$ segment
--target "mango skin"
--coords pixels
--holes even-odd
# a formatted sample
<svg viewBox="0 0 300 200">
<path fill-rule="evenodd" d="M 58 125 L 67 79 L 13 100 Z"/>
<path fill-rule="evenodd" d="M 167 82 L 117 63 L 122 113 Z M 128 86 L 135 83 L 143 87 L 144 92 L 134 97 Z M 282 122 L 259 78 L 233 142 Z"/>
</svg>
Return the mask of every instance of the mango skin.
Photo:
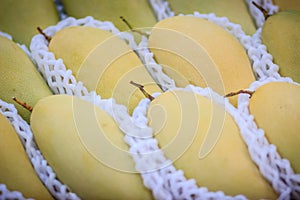
<svg viewBox="0 0 300 200">
<path fill-rule="evenodd" d="M 30 112 L 11 99 L 14 97 L 25 102 L 31 106 L 34 106 L 39 99 L 46 96 L 52 95 L 52 93 L 44 80 L 41 75 L 37 70 L 34 64 L 23 50 L 17 45 L 12 41 L 2 36 L 0 36 L 0 98 L 4 101 L 14 104 L 17 109 L 20 116 L 29 123 L 30 121 Z"/>
<path fill-rule="evenodd" d="M 271 82 L 258 88 L 250 99 L 249 110 L 251 115 L 252 114 L 259 128 L 263 129 L 268 140 L 272 144 L 276 145 L 279 153 L 282 157 L 289 160 L 294 171 L 299 174 L 300 172 L 299 148 L 300 140 L 299 130 L 300 126 L 299 122 L 300 118 L 300 86 L 294 84 L 283 82 Z"/>
<path fill-rule="evenodd" d="M 152 199 L 151 192 L 144 186 L 141 178 L 134 168 L 134 163 L 130 155 L 126 153 L 128 148 L 123 139 L 124 135 L 113 120 L 107 113 L 90 103 L 73 96 L 63 95 L 55 95 L 41 99 L 35 107 L 31 116 L 31 125 L 34 136 L 40 150 L 61 181 L 70 187 L 70 189 L 83 199 Z"/>
<path fill-rule="evenodd" d="M 0 114 L 0 138 L 1 136 L 0 145 L 0 173 L 0 183 L 6 184 L 7 188 L 13 191 L 15 190 L 21 192 L 26 198 L 45 199 L 53 199 L 51 195 L 41 181 L 34 170 L 19 138 L 13 127 L 4 115 Z"/>
<path fill-rule="evenodd" d="M 241 25 L 243 30 L 246 34 L 251 35 L 255 33 L 256 27 L 248 8 L 246 1 L 234 0 L 225 0 L 221 1 L 217 0 L 184 0 L 186 1 L 178 0 L 168 0 L 169 4 L 171 8 L 175 13 L 177 15 L 181 13 L 184 14 L 191 14 L 197 11 L 203 14 L 214 13 L 219 17 L 226 17 L 232 22 Z"/>
<path fill-rule="evenodd" d="M 53 52 L 56 58 L 61 58 L 68 69 L 71 69 L 77 80 L 83 82 L 89 91 L 95 91 L 103 98 L 109 98 L 113 97 L 117 103 L 125 105 L 127 107 L 130 114 L 144 96 L 137 87 L 133 86 L 128 82 L 133 81 L 143 85 L 144 85 L 146 91 L 151 94 L 155 92 L 161 92 L 161 90 L 152 78 L 147 70 L 133 50 L 122 40 L 111 33 L 97 28 L 76 26 L 63 29 L 56 33 L 49 44 L 49 51 Z"/>
<path fill-rule="evenodd" d="M 281 76 L 286 77 L 291 77 L 295 81 L 300 83 L 300 28 L 299 24 L 300 20 L 300 11 L 291 11 L 282 11 L 275 14 L 269 17 L 263 25 L 262 30 L 261 36 L 263 44 L 265 44 L 269 53 L 273 56 L 273 62 L 279 66 L 279 72 Z"/>
<path fill-rule="evenodd" d="M 286 10 L 299 10 L 300 12 L 300 1 L 298 0 L 272 0 L 275 5 L 279 6 L 279 10 L 281 11 Z"/>
<path fill-rule="evenodd" d="M 55 25 L 60 19 L 53 0 L 24 0 L 20 1 L 12 0 L 0 0 L 0 30 L 9 34 L 13 36 L 13 40 L 21 44 L 25 44 L 28 48 L 30 46 L 31 39 L 34 35 L 38 34 L 37 27 L 46 28 L 51 25 Z"/>
<path fill-rule="evenodd" d="M 221 95 L 227 94 L 231 92 L 235 92 L 241 89 L 246 89 L 255 79 L 249 59 L 244 49 L 237 39 L 222 28 L 204 19 L 191 16 L 176 16 L 158 22 L 152 30 L 149 39 L 149 47 L 157 62 L 163 66 L 163 71 L 174 80 L 177 86 L 182 87 L 191 84 L 202 87 L 210 87 Z M 233 105 L 237 105 L 237 97 L 233 97 L 229 99 Z"/>
<path fill-rule="evenodd" d="M 120 18 L 122 15 L 130 24 L 134 28 L 145 28 L 152 27 L 157 21 L 154 13 L 148 0 L 138 0 L 138 4 L 136 0 L 113 0 L 115 1 L 107 0 L 88 0 L 90 1 L 82 0 L 61 0 L 67 14 L 76 18 L 82 18 L 87 16 L 91 16 L 98 20 L 105 21 L 109 21 L 113 22 L 116 27 L 122 31 L 126 31 L 130 29 L 128 27 Z"/>
<path fill-rule="evenodd" d="M 251 199 L 276 199 L 276 195 L 270 184 L 263 178 L 258 169 L 250 157 L 247 148 L 240 135 L 239 129 L 231 116 L 225 111 L 223 107 L 218 105 L 206 98 L 191 92 L 181 91 L 174 91 L 172 92 L 165 92 L 153 100 L 150 105 L 148 111 L 149 126 L 153 128 L 160 147 L 168 158 L 172 160 L 175 167 L 182 170 L 187 178 L 191 178 L 195 179 L 198 185 L 205 187 L 212 191 L 223 191 L 228 195 L 237 195 L 242 194 Z M 202 154 L 203 150 L 209 150 L 207 154 Z M 212 149 L 206 144 L 211 144 Z"/>
</svg>

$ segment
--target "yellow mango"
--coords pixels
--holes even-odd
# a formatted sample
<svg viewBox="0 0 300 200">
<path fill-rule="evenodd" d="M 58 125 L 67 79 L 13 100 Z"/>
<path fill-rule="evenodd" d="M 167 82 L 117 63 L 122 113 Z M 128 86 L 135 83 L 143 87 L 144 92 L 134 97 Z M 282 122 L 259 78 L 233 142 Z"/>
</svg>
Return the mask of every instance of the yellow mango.
<svg viewBox="0 0 300 200">
<path fill-rule="evenodd" d="M 290 161 L 291 165 L 296 173 L 300 173 L 300 164 L 299 155 L 300 151 L 299 149 L 300 139 L 299 130 L 300 126 L 299 122 L 300 118 L 300 86 L 294 84 L 283 82 L 270 82 L 258 88 L 250 99 L 249 109 L 251 114 L 253 115 L 258 127 L 264 130 L 267 138 L 270 143 L 276 145 L 279 154 Z"/>
<path fill-rule="evenodd" d="M 197 11 L 203 14 L 213 13 L 220 17 L 226 17 L 232 22 L 241 25 L 245 33 L 251 35 L 255 33 L 256 27 L 252 17 L 249 11 L 248 5 L 247 5 L 246 1 L 234 0 L 221 0 L 223 1 L 215 0 L 184 0 L 186 1 L 178 0 L 168 0 L 169 4 L 171 8 L 175 13 L 177 15 L 181 13 L 184 14 L 191 14 Z"/>
<path fill-rule="evenodd" d="M 0 114 L 0 161 L 0 183 L 6 184 L 7 188 L 12 191 L 16 190 L 22 193 L 24 197 L 28 198 L 43 199 L 54 199 L 45 187 L 37 175 L 21 143 L 20 139 L 15 131 L 13 127 L 4 115 Z"/>
<path fill-rule="evenodd" d="M 249 59 L 243 47 L 236 38 L 222 28 L 204 19 L 191 16 L 175 16 L 177 17 L 168 18 L 157 23 L 151 32 L 149 39 L 149 47 L 157 62 L 163 66 L 163 71 L 170 77 L 174 79 L 177 86 L 184 87 L 188 84 L 204 87 L 210 87 L 221 95 L 247 88 L 255 79 Z M 235 106 L 237 103 L 237 97 L 234 97 L 230 99 Z"/>
<path fill-rule="evenodd" d="M 196 180 L 198 186 L 205 187 L 212 191 L 224 191 L 225 194 L 234 196 L 242 194 L 251 199 L 276 199 L 276 194 L 269 183 L 265 180 L 252 160 L 248 152 L 247 147 L 241 137 L 239 129 L 232 117 L 227 113 L 223 107 L 206 98 L 191 92 L 181 91 L 170 91 L 162 94 L 153 100 L 150 104 L 148 111 L 149 126 L 153 128 L 156 137 L 160 147 L 167 158 L 171 160 L 176 168 L 182 170 L 187 178 L 192 178 Z"/>
<path fill-rule="evenodd" d="M 72 70 L 73 73 L 77 80 L 82 81 L 89 90 L 94 90 L 103 98 L 114 98 L 116 102 L 124 105 L 128 107 L 129 113 L 132 113 L 133 109 L 137 106 L 140 100 L 144 97 L 137 88 L 129 83 L 131 81 L 137 82 L 144 85 L 146 90 L 150 93 L 158 92 L 162 91 L 153 80 L 151 76 L 136 54 L 134 52 L 124 41 L 111 33 L 97 28 L 76 26 L 78 27 L 70 27 L 63 29 L 55 34 L 49 45 L 49 51 L 53 52 L 56 58 L 62 58 L 67 68 Z"/>
<path fill-rule="evenodd" d="M 42 153 L 61 181 L 68 185 L 72 191 L 79 195 L 83 199 L 152 199 L 151 192 L 144 186 L 141 178 L 135 169 L 133 160 L 128 152 L 128 148 L 123 139 L 124 135 L 110 116 L 105 112 L 94 105 L 77 97 L 65 95 L 55 95 L 41 99 L 34 108 L 31 117 L 31 126 L 36 141 Z"/>
</svg>

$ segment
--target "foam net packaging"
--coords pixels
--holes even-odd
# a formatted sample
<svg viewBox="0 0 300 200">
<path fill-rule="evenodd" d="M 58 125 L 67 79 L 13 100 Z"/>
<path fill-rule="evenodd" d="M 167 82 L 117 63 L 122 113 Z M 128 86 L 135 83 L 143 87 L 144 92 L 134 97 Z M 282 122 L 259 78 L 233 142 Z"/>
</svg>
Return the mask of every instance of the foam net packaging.
<svg viewBox="0 0 300 200">
<path fill-rule="evenodd" d="M 17 191 L 12 191 L 8 190 L 5 184 L 0 184 L 0 199 L 10 199 L 23 200 L 27 199 L 22 195 L 23 194 Z"/>
<path fill-rule="evenodd" d="M 16 109 L 13 104 L 9 104 L 0 100 L 0 111 L 10 122 L 13 126 L 20 139 L 31 162 L 37 174 L 49 191 L 55 198 L 62 199 L 79 199 L 75 194 L 70 192 L 67 186 L 63 184 L 57 179 L 55 174 L 52 169 L 47 163 L 38 149 L 34 141 L 32 133 L 30 127 L 18 114 Z M 4 184 L 0 184 L 0 199 L 24 199 L 21 193 L 17 191 L 9 191 Z"/>
<path fill-rule="evenodd" d="M 147 125 L 148 121 L 146 114 L 149 103 L 148 99 L 142 100 L 131 117 L 127 112 L 125 107 L 115 103 L 114 99 L 103 99 L 93 91 L 88 91 L 81 82 L 77 81 L 70 70 L 67 70 L 62 59 L 55 59 L 54 54 L 48 51 L 48 43 L 42 35 L 36 35 L 33 39 L 30 48 L 32 57 L 41 73 L 54 93 L 74 95 L 93 103 L 111 115 L 124 133 L 124 140 L 130 147 L 130 151 L 136 163 L 136 169 L 141 172 L 145 186 L 151 190 L 155 199 L 246 199 L 245 195 L 229 196 L 220 191 L 213 192 L 204 187 L 198 187 L 194 179 L 186 179 L 183 171 L 176 169 L 160 150 L 157 142 L 153 137 L 146 140 L 139 139 L 140 136 L 152 136 L 152 129 Z M 274 145 L 268 143 L 264 135 L 264 131 L 258 128 L 248 110 L 249 99 L 247 95 L 239 94 L 239 108 L 234 108 L 227 100 L 208 88 L 200 88 L 191 85 L 185 88 L 177 88 L 175 82 L 163 73 L 161 66 L 157 64 L 147 48 L 147 38 L 143 37 L 141 44 L 136 44 L 132 36 L 127 33 L 122 33 L 109 22 L 102 22 L 95 20 L 91 17 L 81 19 L 67 18 L 57 24 L 44 30 L 47 35 L 52 36 L 61 29 L 70 26 L 90 26 L 106 30 L 118 35 L 121 39 L 125 40 L 130 47 L 135 50 L 157 83 L 165 90 L 183 90 L 190 91 L 218 102 L 222 104 L 226 110 L 235 120 L 240 129 L 242 137 L 247 145 L 252 159 L 258 166 L 261 173 L 271 184 L 281 199 L 287 199 L 300 198 L 300 176 L 294 173 L 288 160 L 280 157 Z M 264 21 L 263 17 L 254 8 L 250 6 L 251 13 L 254 17 L 259 28 L 253 36 L 249 36 L 244 33 L 239 25 L 231 23 L 228 19 L 210 14 L 193 13 L 194 16 L 204 18 L 222 27 L 238 39 L 245 49 L 252 63 L 254 73 L 257 79 L 248 89 L 255 91 L 261 85 L 274 81 L 282 81 L 294 83 L 291 79 L 281 77 L 278 73 L 278 66 L 273 63 L 271 55 L 267 53 L 266 48 L 261 42 L 260 37 L 261 27 Z M 159 20 L 169 17 L 174 16 L 166 1 L 160 0 L 149 0 Z M 271 13 L 277 11 L 277 7 L 267 0 L 255 0 Z M 76 194 L 65 192 L 71 196 L 58 196 L 58 199 L 77 199 Z M 150 173 L 144 173 L 150 166 L 159 169 Z M 55 189 L 67 191 L 64 185 L 58 185 Z M 156 151 L 155 156 L 149 157 L 147 153 Z M 6 188 L 0 185 L 0 189 L 9 192 Z M 167 167 L 160 167 L 167 163 Z"/>
<path fill-rule="evenodd" d="M 124 107 L 115 103 L 113 99 L 103 99 L 94 92 L 88 92 L 82 83 L 76 81 L 71 71 L 66 69 L 65 65 L 61 59 L 55 59 L 53 53 L 48 51 L 48 43 L 42 35 L 36 35 L 33 39 L 30 48 L 34 59 L 38 66 L 39 71 L 41 72 L 54 92 L 58 94 L 67 94 L 77 96 L 94 103 L 107 112 L 113 117 L 125 134 L 124 140 L 129 144 L 132 155 L 136 163 L 136 169 L 141 172 L 145 186 L 152 190 L 153 194 L 156 199 L 169 199 L 192 198 L 211 199 L 209 198 L 220 199 L 246 199 L 243 195 L 232 197 L 227 196 L 222 192 L 209 192 L 205 187 L 198 188 L 194 180 L 188 180 L 184 177 L 184 173 L 180 170 L 176 170 L 159 149 L 157 142 L 154 138 L 146 140 L 137 139 L 143 136 L 151 136 L 152 132 L 151 128 L 147 126 L 147 121 L 144 115 L 147 105 L 143 100 L 135 112 L 133 118 L 129 115 Z M 73 18 L 67 18 L 55 26 L 50 27 L 44 30 L 47 35 L 52 36 L 59 30 L 66 27 L 78 25 L 85 26 L 91 26 L 112 32 L 125 40 L 132 49 L 139 49 L 135 43 L 132 36 L 126 33 L 121 33 L 110 23 L 97 21 L 90 17 L 77 20 Z M 153 172 L 142 173 L 148 170 L 150 166 L 159 169 Z M 147 153 L 157 151 L 154 156 L 149 157 Z M 163 163 L 164 164 L 169 163 L 169 167 L 160 169 Z M 168 76 L 163 76 L 169 80 Z M 143 110 L 144 112 L 139 112 Z"/>
<path fill-rule="evenodd" d="M 206 19 L 214 23 L 223 28 L 237 38 L 239 42 L 243 45 L 252 63 L 254 73 L 257 79 L 261 80 L 270 77 L 280 77 L 278 73 L 278 66 L 272 62 L 272 57 L 267 51 L 265 45 L 262 44 L 260 37 L 261 31 L 261 27 L 264 22 L 264 17 L 258 9 L 253 5 L 251 0 L 245 2 L 247 2 L 254 19 L 257 21 L 257 26 L 259 27 L 256 32 L 253 36 L 246 35 L 239 24 L 232 23 L 225 17 L 217 17 L 214 13 L 206 14 L 202 14 L 197 12 L 190 14 L 194 16 Z M 169 6 L 167 1 L 163 0 L 150 0 L 157 14 L 157 18 L 161 20 L 165 18 L 174 16 L 174 14 Z M 155 60 L 150 58 L 154 56 L 149 52 L 146 51 L 148 43 L 146 40 L 141 44 L 140 48 L 145 49 L 141 56 L 146 63 L 146 66 L 151 66 L 155 65 Z M 255 2 L 260 5 L 261 5 L 267 10 L 270 15 L 278 11 L 278 7 L 273 5 L 270 1 L 266 0 L 256 0 Z"/>
<path fill-rule="evenodd" d="M 79 199 L 76 194 L 69 191 L 68 187 L 59 181 L 56 176 L 52 169 L 42 155 L 38 149 L 34 141 L 32 133 L 30 127 L 27 122 L 22 119 L 19 115 L 16 109 L 13 104 L 10 104 L 0 100 L 0 111 L 9 121 L 13 126 L 20 139 L 29 158 L 37 174 L 43 183 L 54 197 L 58 199 Z M 25 199 L 21 193 L 17 191 L 11 191 L 7 188 L 5 184 L 0 184 L 0 199 Z M 25 45 L 18 44 L 31 58 L 31 54 Z M 0 32 L 1 35 L 6 37 L 12 40 L 12 37 L 8 34 Z"/>
<path fill-rule="evenodd" d="M 143 140 L 139 140 L 131 135 L 151 134 L 151 129 L 147 127 L 147 119 L 144 117 L 147 109 L 147 100 L 142 101 L 131 118 L 122 106 L 115 104 L 112 99 L 104 100 L 93 92 L 88 92 L 82 83 L 76 81 L 70 70 L 66 70 L 62 60 L 56 60 L 53 54 L 47 50 L 47 42 L 42 35 L 37 35 L 33 40 L 31 47 L 32 54 L 40 70 L 53 90 L 57 93 L 71 94 L 88 100 L 95 103 L 100 107 L 110 113 L 126 133 L 131 133 L 125 135 L 125 141 L 130 145 L 132 154 L 136 163 L 137 170 L 141 172 L 145 171 L 149 165 L 159 167 L 163 164 L 169 162 L 169 167 L 161 169 L 151 173 L 142 173 L 145 185 L 153 191 L 153 194 L 156 199 L 178 199 L 187 197 L 205 199 L 220 199 L 229 198 L 246 199 L 243 195 L 232 197 L 227 196 L 222 192 L 210 192 L 205 188 L 197 186 L 194 180 L 187 180 L 184 176 L 184 172 L 175 169 L 171 162 L 167 160 L 159 149 L 155 139 Z M 283 176 L 287 177 L 293 173 L 288 162 L 280 157 L 273 145 L 269 144 L 263 136 L 263 131 L 258 129 L 250 116 L 236 110 L 229 104 L 226 104 L 230 113 L 232 114 L 239 125 L 244 139 L 249 148 L 250 153 L 254 161 L 260 168 L 262 174 L 269 180 L 282 199 L 288 198 L 293 189 L 293 185 L 287 185 L 285 181 L 281 181 L 278 177 Z M 122 35 L 112 24 L 105 22 L 100 22 L 89 17 L 88 18 L 76 20 L 72 18 L 66 19 L 54 27 L 50 27 L 44 32 L 51 36 L 57 31 L 67 26 L 78 25 L 91 26 L 103 29 L 119 35 L 128 43 L 131 48 L 135 49 L 137 46 L 131 36 L 126 34 Z M 145 37 L 139 46 L 137 51 L 144 62 L 149 66 L 153 67 L 148 69 L 159 83 L 166 89 L 176 88 L 174 82 L 162 72 L 161 67 L 155 63 L 152 55 L 147 50 L 146 46 L 147 42 Z M 250 51 L 255 51 L 256 49 L 252 44 L 252 38 L 244 34 L 240 27 L 231 23 L 225 18 L 218 18 L 212 14 L 208 15 L 202 15 L 198 13 L 194 13 L 195 16 L 205 18 L 223 26 L 242 42 L 243 46 Z M 194 92 L 198 93 L 205 96 L 211 96 L 212 91 L 190 86 Z M 280 78 L 276 70 L 266 75 L 262 72 L 258 71 L 259 77 L 266 79 L 267 76 Z M 282 161 L 281 166 L 285 166 L 286 170 L 270 166 L 271 161 L 265 158 L 273 158 L 276 163 Z M 145 157 L 144 153 L 158 151 L 155 157 Z M 289 173 L 288 176 L 282 175 L 281 170 Z M 257 62 L 262 60 L 257 59 Z"/>
<path fill-rule="evenodd" d="M 299 174 L 294 174 L 289 162 L 278 154 L 275 146 L 269 143 L 264 135 L 264 131 L 258 128 L 253 120 L 253 116 L 250 115 L 248 110 L 249 102 L 249 96 L 241 94 L 239 97 L 239 101 L 238 114 L 230 113 L 237 117 L 234 119 L 242 126 L 241 130 L 241 134 L 248 147 L 251 156 L 253 160 L 258 166 L 261 172 L 266 179 L 270 181 L 274 189 L 280 195 L 279 199 L 296 199 L 300 198 L 299 187 L 300 185 Z M 248 55 L 252 64 L 253 70 L 257 80 L 249 86 L 249 91 L 254 91 L 261 86 L 267 83 L 278 81 L 287 82 L 300 85 L 294 82 L 289 77 L 281 77 L 278 72 L 279 66 L 273 63 L 273 57 L 266 51 L 266 46 L 262 44 L 261 37 L 261 27 L 264 23 L 265 20 L 263 14 L 253 5 L 252 1 L 246 0 L 249 7 L 250 12 L 255 20 L 256 24 L 258 28 L 255 34 L 251 36 L 245 34 L 240 25 L 232 23 L 225 17 L 218 17 L 214 14 L 201 14 L 197 12 L 190 15 L 206 19 L 220 26 L 233 35 L 242 44 Z M 163 78 L 161 85 L 165 85 L 164 82 L 171 82 L 167 80 L 163 81 L 164 74 L 158 75 L 161 71 L 161 66 L 156 64 L 152 54 L 147 49 L 148 42 L 146 40 L 140 44 L 140 49 L 145 49 L 140 52 L 140 56 L 148 68 L 157 76 Z M 167 17 L 172 17 L 174 14 L 168 5 L 168 2 L 163 0 L 153 0 L 151 4 L 156 4 L 153 7 L 157 14 L 158 19 L 162 20 Z M 255 0 L 255 2 L 263 7 L 269 14 L 273 14 L 278 11 L 278 7 L 273 5 L 271 0 Z M 168 89 L 176 87 L 173 83 Z M 158 81 L 162 79 L 156 78 Z"/>
</svg>

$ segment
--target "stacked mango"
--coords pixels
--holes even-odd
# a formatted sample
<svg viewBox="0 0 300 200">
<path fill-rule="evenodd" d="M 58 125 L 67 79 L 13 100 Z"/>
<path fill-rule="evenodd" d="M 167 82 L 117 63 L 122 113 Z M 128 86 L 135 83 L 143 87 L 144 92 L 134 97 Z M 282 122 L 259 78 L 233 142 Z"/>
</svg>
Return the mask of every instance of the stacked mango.
<svg viewBox="0 0 300 200">
<path fill-rule="evenodd" d="M 300 199 L 300 162 L 299 158 L 300 128 L 300 1 L 262 0 L 249 1 L 227 0 L 222 1 L 190 0 L 183 1 L 173 0 L 122 0 L 106 1 L 102 0 L 18 1 L 1 0 L 0 5 L 0 74 L 0 136 L 0 199 L 23 199 L 27 198 L 42 199 Z"/>
</svg>

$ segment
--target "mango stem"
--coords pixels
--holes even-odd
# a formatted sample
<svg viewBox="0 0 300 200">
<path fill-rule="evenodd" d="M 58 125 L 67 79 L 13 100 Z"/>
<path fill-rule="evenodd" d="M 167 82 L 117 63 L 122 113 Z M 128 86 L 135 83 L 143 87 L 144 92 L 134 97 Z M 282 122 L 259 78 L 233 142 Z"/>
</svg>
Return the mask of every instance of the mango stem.
<svg viewBox="0 0 300 200">
<path fill-rule="evenodd" d="M 44 33 L 44 31 L 39 27 L 37 27 L 38 32 L 44 36 L 44 37 L 48 42 L 49 44 L 52 38 Z"/>
<path fill-rule="evenodd" d="M 143 85 L 136 83 L 132 81 L 130 81 L 130 85 L 131 84 L 139 88 L 140 90 L 145 96 L 147 98 L 151 101 L 154 100 L 154 97 L 152 96 L 147 92 L 145 90 Z"/>
<path fill-rule="evenodd" d="M 27 103 L 17 99 L 16 97 L 11 98 L 17 103 L 22 106 L 29 111 L 32 112 L 33 108 L 33 107 L 27 104 Z"/>
<path fill-rule="evenodd" d="M 225 95 L 224 97 L 230 97 L 235 96 L 241 94 L 249 94 L 250 98 L 249 96 L 250 99 L 254 93 L 254 91 L 244 90 L 240 90 L 236 92 L 231 92 Z"/>
<path fill-rule="evenodd" d="M 120 18 L 132 32 L 135 32 L 141 35 L 146 36 L 148 35 L 146 33 L 139 30 L 134 29 L 128 21 L 122 16 L 120 16 Z"/>
</svg>

